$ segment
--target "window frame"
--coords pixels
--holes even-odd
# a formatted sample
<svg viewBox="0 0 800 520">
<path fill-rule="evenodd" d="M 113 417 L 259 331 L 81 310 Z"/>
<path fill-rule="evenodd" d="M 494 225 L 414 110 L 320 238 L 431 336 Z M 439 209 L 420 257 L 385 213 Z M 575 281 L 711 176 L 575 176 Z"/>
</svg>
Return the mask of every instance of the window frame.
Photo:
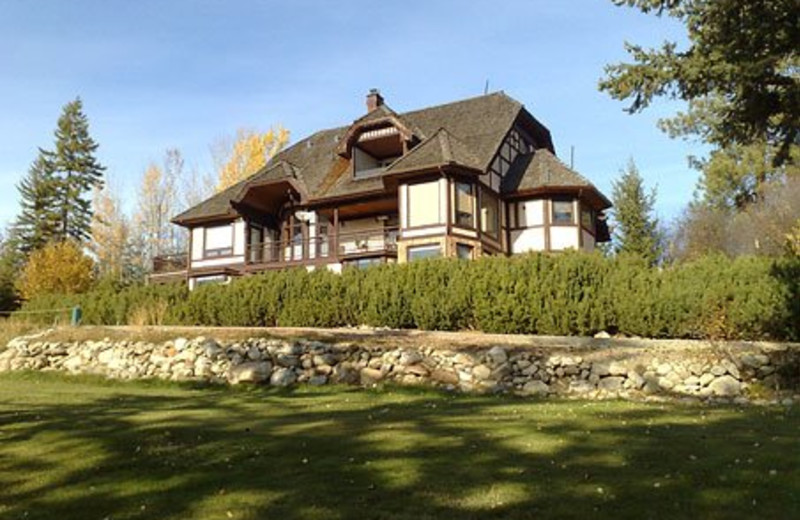
<svg viewBox="0 0 800 520">
<path fill-rule="evenodd" d="M 406 252 L 406 261 L 409 263 L 416 261 L 427 260 L 443 257 L 442 244 L 440 243 L 429 243 L 427 244 L 421 244 L 407 247 Z M 418 258 L 412 258 L 412 255 L 416 252 L 427 249 L 428 250 L 436 250 L 436 254 L 423 256 Z"/>
<path fill-rule="evenodd" d="M 213 226 L 203 226 L 203 252 L 202 259 L 207 259 L 228 258 L 234 256 L 235 242 L 235 225 L 232 223 Z M 223 228 L 229 228 L 230 232 L 230 246 L 208 249 L 208 233 L 210 229 L 221 229 Z"/>
<path fill-rule="evenodd" d="M 476 190 L 474 184 L 466 181 L 455 180 L 453 183 L 453 225 L 461 228 L 476 229 Z M 469 198 L 469 211 L 464 211 L 460 206 L 459 199 L 459 193 L 465 193 Z M 469 187 L 468 193 L 460 191 L 460 187 Z M 460 220 L 461 217 L 465 217 L 470 221 L 466 224 Z"/>
<path fill-rule="evenodd" d="M 576 226 L 575 204 L 573 199 L 567 199 L 563 198 L 561 199 L 551 199 L 550 204 L 550 224 L 554 226 Z M 568 221 L 562 217 L 557 217 L 557 205 L 563 205 L 569 205 L 569 221 Z M 567 212 L 560 212 L 561 216 Z"/>
<path fill-rule="evenodd" d="M 480 229 L 481 233 L 487 235 L 495 240 L 499 240 L 501 228 L 501 211 L 500 198 L 496 195 L 486 189 L 482 189 L 480 195 L 479 207 L 480 211 Z M 493 232 L 487 227 L 487 223 L 491 220 L 487 218 L 489 214 L 484 215 L 484 208 L 490 207 L 484 205 L 487 200 L 493 201 L 493 206 L 495 211 L 494 226 Z"/>
</svg>

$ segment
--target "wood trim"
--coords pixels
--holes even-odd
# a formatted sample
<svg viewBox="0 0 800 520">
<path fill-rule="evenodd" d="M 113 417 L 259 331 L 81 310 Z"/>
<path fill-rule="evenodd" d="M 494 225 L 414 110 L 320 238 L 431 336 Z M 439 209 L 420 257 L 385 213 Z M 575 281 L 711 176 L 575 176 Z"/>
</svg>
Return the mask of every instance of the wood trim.
<svg viewBox="0 0 800 520">
<path fill-rule="evenodd" d="M 443 223 L 438 223 L 436 224 L 429 224 L 411 227 L 399 228 L 401 233 L 404 231 L 414 231 L 430 229 L 445 227 L 447 226 Z"/>
<path fill-rule="evenodd" d="M 544 238 L 544 251 L 548 252 L 552 251 L 551 245 L 550 226 L 550 207 L 551 203 L 550 199 L 543 199 L 542 209 L 543 207 L 543 216 Z"/>
<path fill-rule="evenodd" d="M 215 226 L 203 226 L 203 242 L 202 257 L 198 261 L 222 259 L 236 257 L 235 251 L 236 241 L 235 220 L 226 225 L 231 227 L 231 248 L 230 246 L 231 253 L 227 255 L 216 255 L 208 256 L 206 252 L 213 251 L 221 251 L 229 248 L 222 248 L 208 249 L 206 248 L 207 242 L 207 234 L 209 227 L 222 227 L 226 224 Z"/>
</svg>

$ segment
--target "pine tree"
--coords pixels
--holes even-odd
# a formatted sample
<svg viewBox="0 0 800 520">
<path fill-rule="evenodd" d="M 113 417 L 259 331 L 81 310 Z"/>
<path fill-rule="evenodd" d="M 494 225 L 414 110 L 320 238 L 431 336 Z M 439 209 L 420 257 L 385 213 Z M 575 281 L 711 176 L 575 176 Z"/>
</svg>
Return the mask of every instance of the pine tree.
<svg viewBox="0 0 800 520">
<path fill-rule="evenodd" d="M 15 223 L 14 230 L 14 242 L 19 251 L 26 255 L 40 248 L 53 239 L 59 234 L 59 221 L 60 215 L 55 211 L 59 198 L 59 183 L 54 173 L 54 164 L 48 159 L 49 153 L 40 150 L 40 154 L 32 164 L 27 175 L 17 187 L 21 198 L 21 211 Z"/>
<path fill-rule="evenodd" d="M 21 257 L 13 239 L 7 234 L 4 236 L 0 236 L 0 311 L 6 311 L 14 309 L 17 306 L 18 300 L 15 288 L 16 276 L 19 269 L 17 258 Z"/>
<path fill-rule="evenodd" d="M 645 192 L 644 182 L 633 160 L 631 160 L 626 170 L 622 171 L 619 179 L 613 183 L 612 201 L 614 206 L 613 215 L 615 226 L 613 234 L 614 248 L 617 253 L 627 253 L 641 256 L 651 265 L 655 265 L 659 260 L 663 251 L 663 233 L 660 231 L 657 218 L 653 215 L 656 193 L 654 188 L 649 194 Z"/>
<path fill-rule="evenodd" d="M 55 151 L 48 154 L 48 159 L 52 162 L 57 178 L 59 197 L 57 207 L 60 217 L 60 228 L 58 238 L 62 240 L 71 239 L 82 242 L 90 237 L 93 210 L 90 196 L 94 188 L 102 188 L 104 168 L 94 155 L 99 145 L 90 137 L 88 119 L 84 113 L 81 99 L 77 98 L 65 106 L 59 119 L 55 133 Z"/>
</svg>

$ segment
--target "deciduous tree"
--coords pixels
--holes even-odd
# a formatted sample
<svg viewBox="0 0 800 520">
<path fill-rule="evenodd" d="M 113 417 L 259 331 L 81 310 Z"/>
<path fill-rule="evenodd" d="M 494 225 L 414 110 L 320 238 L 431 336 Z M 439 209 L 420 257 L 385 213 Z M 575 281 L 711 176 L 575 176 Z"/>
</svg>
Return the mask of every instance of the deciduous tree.
<svg viewBox="0 0 800 520">
<path fill-rule="evenodd" d="M 126 278 L 131 262 L 131 236 L 129 219 L 122 210 L 120 199 L 112 188 L 110 183 L 106 183 L 102 189 L 96 189 L 93 201 L 94 211 L 92 223 L 92 241 L 89 248 L 96 258 L 98 274 L 100 278 L 109 278 L 115 280 Z"/>
<path fill-rule="evenodd" d="M 273 157 L 282 150 L 289 140 L 289 132 L 279 125 L 277 129 L 271 129 L 264 133 L 246 129 L 239 129 L 233 141 L 221 140 L 212 151 L 218 171 L 218 179 L 217 191 L 221 191 L 228 187 L 241 181 L 254 174 L 261 168 Z"/>
<path fill-rule="evenodd" d="M 24 266 L 16 283 L 16 287 L 22 298 L 27 300 L 39 295 L 55 293 L 62 294 L 77 294 L 87 290 L 92 286 L 94 262 L 83 251 L 78 243 L 69 240 L 60 242 L 53 242 L 32 253 Z"/>
</svg>

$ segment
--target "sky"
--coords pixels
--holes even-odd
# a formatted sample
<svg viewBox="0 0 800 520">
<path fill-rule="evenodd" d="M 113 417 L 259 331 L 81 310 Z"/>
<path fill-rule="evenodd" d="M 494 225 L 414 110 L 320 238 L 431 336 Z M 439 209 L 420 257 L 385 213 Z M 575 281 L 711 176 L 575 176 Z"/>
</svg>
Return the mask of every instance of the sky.
<svg viewBox="0 0 800 520">
<path fill-rule="evenodd" d="M 49 148 L 62 106 L 80 95 L 90 122 L 90 133 L 100 146 L 97 155 L 130 208 L 140 176 L 150 162 L 161 162 L 166 148 L 179 147 L 189 167 L 201 172 L 212 170 L 211 144 L 243 127 L 264 130 L 279 124 L 289 129 L 294 142 L 320 129 L 347 124 L 365 113 L 364 97 L 370 88 L 379 88 L 391 109 L 402 112 L 483 94 L 487 82 L 491 91 L 501 90 L 517 100 L 550 129 L 557 153 L 567 164 L 574 146 L 574 167 L 610 196 L 612 183 L 632 157 L 649 187 L 657 187 L 657 213 L 663 221 L 673 220 L 692 197 L 699 174 L 688 167 L 687 156 L 706 152 L 700 143 L 671 139 L 656 127 L 657 120 L 683 108 L 679 102 L 662 100 L 641 114 L 630 115 L 623 111 L 627 104 L 598 91 L 597 85 L 606 64 L 626 61 L 625 40 L 654 47 L 666 40 L 685 41 L 685 30 L 673 21 L 615 5 L 609 0 L 450 1 L 446 0 L 364 1 L 116 0 L 0 0 L 0 226 L 12 221 L 18 210 L 17 185 L 41 147 Z"/>
</svg>

